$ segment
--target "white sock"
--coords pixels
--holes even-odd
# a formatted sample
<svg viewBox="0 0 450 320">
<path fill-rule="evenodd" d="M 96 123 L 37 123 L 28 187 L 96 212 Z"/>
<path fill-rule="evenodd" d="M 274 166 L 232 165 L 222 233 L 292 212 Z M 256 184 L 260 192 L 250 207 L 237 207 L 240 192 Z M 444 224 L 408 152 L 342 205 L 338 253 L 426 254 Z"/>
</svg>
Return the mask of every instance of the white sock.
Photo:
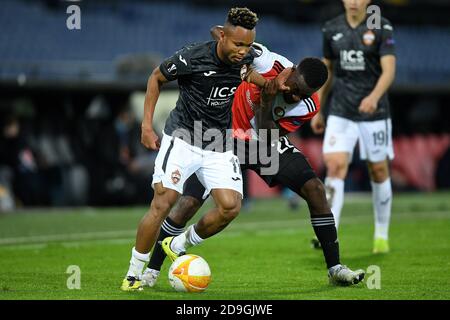
<svg viewBox="0 0 450 320">
<path fill-rule="evenodd" d="M 344 202 L 344 180 L 337 178 L 326 177 L 325 182 L 326 191 L 327 199 L 330 203 L 332 213 L 334 217 L 336 228 L 337 229 L 339 225 L 341 212 Z M 331 202 L 330 200 L 331 197 Z"/>
<path fill-rule="evenodd" d="M 174 252 L 178 254 L 182 252 L 185 252 L 187 248 L 200 244 L 205 239 L 203 239 L 195 232 L 194 225 L 192 225 L 187 228 L 187 230 L 173 239 L 171 244 L 171 248 Z"/>
<path fill-rule="evenodd" d="M 175 236 L 170 245 L 170 247 L 176 254 L 180 254 L 181 252 L 185 252 L 187 247 L 186 240 L 186 231 L 176 236 Z"/>
<path fill-rule="evenodd" d="M 189 247 L 197 245 L 204 241 L 196 232 L 194 226 L 195 225 L 191 225 L 186 231 L 187 244 L 188 246 Z"/>
<path fill-rule="evenodd" d="M 133 247 L 132 252 L 129 269 L 127 273 L 127 277 L 129 276 L 136 277 L 140 277 L 142 273 L 142 271 L 145 265 L 149 260 L 150 253 L 143 254 L 136 251 L 135 247 Z"/>
<path fill-rule="evenodd" d="M 392 192 L 391 181 L 389 177 L 388 179 L 381 183 L 376 183 L 371 180 L 372 190 L 372 195 L 374 208 L 375 224 L 375 238 L 379 238 L 388 239 L 388 233 L 390 221 L 392 200 Z"/>
</svg>

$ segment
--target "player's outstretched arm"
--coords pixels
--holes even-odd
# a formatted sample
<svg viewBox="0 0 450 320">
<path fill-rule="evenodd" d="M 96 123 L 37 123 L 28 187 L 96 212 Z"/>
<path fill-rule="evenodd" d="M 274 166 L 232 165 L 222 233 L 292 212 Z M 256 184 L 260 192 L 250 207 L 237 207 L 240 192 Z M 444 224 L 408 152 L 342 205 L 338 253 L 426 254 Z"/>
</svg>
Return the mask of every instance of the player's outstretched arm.
<svg viewBox="0 0 450 320">
<path fill-rule="evenodd" d="M 396 57 L 393 55 L 385 55 L 380 58 L 382 72 L 378 80 L 376 85 L 370 94 L 360 102 L 359 111 L 363 113 L 372 113 L 376 111 L 378 102 L 381 97 L 385 94 L 393 82 L 395 77 L 396 61 Z"/>
<path fill-rule="evenodd" d="M 253 69 L 251 67 L 244 80 L 248 82 L 252 83 L 263 89 L 268 95 L 274 95 L 280 92 L 289 91 L 290 89 L 285 83 L 290 74 L 292 70 L 291 68 L 287 68 L 280 73 L 277 77 L 269 81 Z"/>
<path fill-rule="evenodd" d="M 318 91 L 319 100 L 321 105 L 324 106 L 327 98 L 331 89 L 333 80 L 333 73 L 334 65 L 333 61 L 329 59 L 323 58 L 323 60 L 322 60 L 326 66 L 328 70 L 328 77 L 326 82 L 325 83 Z"/>
<path fill-rule="evenodd" d="M 153 71 L 148 81 L 144 104 L 144 115 L 143 120 L 141 126 L 141 143 L 147 148 L 153 150 L 158 150 L 160 145 L 157 134 L 154 132 L 152 124 L 155 107 L 158 100 L 160 94 L 161 86 L 168 81 L 165 77 L 157 66 Z"/>
<path fill-rule="evenodd" d="M 332 85 L 333 79 L 333 70 L 334 66 L 332 60 L 324 58 L 323 61 L 326 66 L 328 70 L 328 78 L 324 85 L 319 89 L 318 94 L 320 105 L 324 106 Z M 322 134 L 325 129 L 325 121 L 322 112 L 322 108 L 311 120 L 310 124 L 312 129 L 313 133 L 318 134 Z"/>
<path fill-rule="evenodd" d="M 323 114 L 320 112 L 318 112 L 311 120 L 310 124 L 312 129 L 313 133 L 318 134 L 320 134 L 324 132 L 325 128 L 325 122 Z"/>
<path fill-rule="evenodd" d="M 273 120 L 272 113 L 272 106 L 276 95 L 270 93 L 271 88 L 268 87 L 268 93 L 265 88 L 262 91 L 260 97 L 260 107 L 254 109 L 255 118 L 257 130 L 264 129 L 270 130 L 268 132 L 267 139 L 271 140 L 270 129 L 276 129 L 277 127 Z M 273 82 L 270 86 L 274 86 Z"/>
<path fill-rule="evenodd" d="M 285 83 L 291 74 L 293 70 L 292 68 L 286 68 L 274 79 L 268 81 L 264 87 L 261 92 L 260 99 L 260 108 L 254 108 L 256 124 L 258 129 L 278 129 L 277 124 L 273 121 L 272 110 L 273 105 L 275 97 L 280 91 L 280 85 Z M 269 132 L 269 140 L 271 140 L 270 131 Z M 283 129 L 281 134 L 286 134 Z"/>
</svg>

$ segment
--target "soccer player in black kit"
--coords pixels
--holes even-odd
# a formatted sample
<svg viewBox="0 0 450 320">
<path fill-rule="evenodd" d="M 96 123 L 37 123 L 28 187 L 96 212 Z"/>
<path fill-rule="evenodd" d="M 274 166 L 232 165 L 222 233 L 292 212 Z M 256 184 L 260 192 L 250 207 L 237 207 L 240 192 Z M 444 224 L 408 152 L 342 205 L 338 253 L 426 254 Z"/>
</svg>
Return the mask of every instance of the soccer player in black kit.
<svg viewBox="0 0 450 320">
<path fill-rule="evenodd" d="M 326 126 L 323 147 L 324 158 L 327 170 L 327 176 L 325 180 L 327 194 L 337 227 L 344 200 L 344 182 L 356 143 L 358 141 L 361 158 L 366 159 L 371 180 L 375 220 L 375 228 L 373 253 L 385 253 L 389 251 L 388 232 L 391 212 L 392 194 L 388 163 L 394 157 L 391 131 L 392 129 L 387 91 L 394 79 L 396 63 L 392 24 L 384 17 L 369 17 L 366 10 L 371 0 L 343 0 L 345 13 L 325 23 L 323 30 L 323 47 L 324 61 L 329 69 L 329 79 L 319 92 L 320 102 L 324 103 L 330 89 L 332 90 L 329 113 Z M 310 121 L 314 133 L 323 133 L 325 126 L 323 114 L 319 113 Z"/>
<path fill-rule="evenodd" d="M 234 151 L 239 155 L 242 170 L 249 169 L 254 171 L 270 186 L 281 185 L 289 188 L 305 199 L 309 208 L 312 226 L 322 245 L 330 283 L 340 285 L 358 284 L 364 278 L 364 270 L 353 271 L 340 263 L 339 245 L 334 220 L 326 199 L 325 189 L 301 151 L 292 146 L 286 134 L 297 130 L 317 113 L 320 107 L 316 92 L 327 80 L 327 68 L 320 59 L 309 57 L 304 59 L 296 66 L 286 58 L 269 50 L 263 45 L 254 43 L 253 47 L 257 55 L 253 63 L 255 70 L 268 79 L 282 75 L 285 71 L 289 71 L 285 84 L 290 90 L 272 96 L 247 82 L 241 83 L 236 91 L 233 103 L 233 131 L 235 139 L 245 142 L 243 149 Z M 156 283 L 166 254 L 173 261 L 190 247 L 198 245 L 208 238 L 224 229 L 235 217 L 231 216 L 224 217 L 204 234 L 197 232 L 204 224 L 217 217 L 210 217 L 209 213 L 205 214 L 197 223 L 190 226 L 184 232 L 184 228 L 206 199 L 205 189 L 196 176 L 192 175 L 186 183 L 184 193 L 163 223 L 148 266 L 142 276 L 142 285 L 152 287 Z M 270 142 L 274 147 L 271 151 L 278 154 L 279 164 L 276 170 L 270 173 L 263 171 L 265 163 L 246 161 L 251 158 L 250 153 L 261 152 L 247 145 L 257 141 L 264 143 Z M 259 129 L 278 129 L 282 136 L 278 141 L 261 136 Z M 198 234 L 202 238 L 192 237 L 192 233 Z"/>
<path fill-rule="evenodd" d="M 152 72 L 147 85 L 142 126 L 141 142 L 148 148 L 159 151 L 156 159 L 152 185 L 154 189 L 154 197 L 148 211 L 138 226 L 135 246 L 132 250 L 129 268 L 120 288 L 125 291 L 142 290 L 141 279 L 142 271 L 149 258 L 149 253 L 155 242 L 162 223 L 182 192 L 186 180 L 194 173 L 214 198 L 216 205 L 209 213 L 213 216 L 235 215 L 240 209 L 242 194 L 242 178 L 240 170 L 235 170 L 239 165 L 239 161 L 232 151 L 222 149 L 226 142 L 226 130 L 231 128 L 231 106 L 234 92 L 243 79 L 265 88 L 283 89 L 283 85 L 275 86 L 251 69 L 253 58 L 251 47 L 255 38 L 255 27 L 258 19 L 255 13 L 246 8 L 232 8 L 229 12 L 219 40 L 190 45 L 183 48 L 166 60 Z M 152 128 L 154 110 L 162 84 L 177 79 L 180 90 L 179 98 L 166 123 L 161 144 Z M 207 137 L 213 133 L 213 148 Z M 194 238 L 198 235 L 192 234 Z"/>
</svg>

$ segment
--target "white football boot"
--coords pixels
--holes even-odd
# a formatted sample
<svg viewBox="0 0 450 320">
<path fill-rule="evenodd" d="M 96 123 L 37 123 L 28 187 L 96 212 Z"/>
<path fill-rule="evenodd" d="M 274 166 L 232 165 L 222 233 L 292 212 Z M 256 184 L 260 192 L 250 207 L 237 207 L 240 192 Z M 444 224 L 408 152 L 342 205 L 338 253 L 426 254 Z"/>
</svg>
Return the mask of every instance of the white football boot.
<svg viewBox="0 0 450 320">
<path fill-rule="evenodd" d="M 353 271 L 344 265 L 339 264 L 330 268 L 328 272 L 329 282 L 334 285 L 347 286 L 361 282 L 364 278 L 365 274 L 364 270 L 360 269 L 355 271 Z"/>
<path fill-rule="evenodd" d="M 142 286 L 146 286 L 153 287 L 156 283 L 160 273 L 160 271 L 152 269 L 146 269 L 143 274 L 142 273 L 141 280 Z"/>
</svg>

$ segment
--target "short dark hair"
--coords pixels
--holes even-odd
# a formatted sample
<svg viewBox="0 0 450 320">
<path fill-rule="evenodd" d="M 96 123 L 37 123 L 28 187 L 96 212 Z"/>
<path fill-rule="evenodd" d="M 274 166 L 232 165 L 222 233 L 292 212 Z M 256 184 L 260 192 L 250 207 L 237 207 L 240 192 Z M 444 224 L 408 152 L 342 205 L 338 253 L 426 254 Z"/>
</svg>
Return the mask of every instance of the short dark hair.
<svg viewBox="0 0 450 320">
<path fill-rule="evenodd" d="M 244 7 L 243 8 L 239 7 L 234 7 L 236 8 L 231 8 L 228 14 L 226 22 L 234 26 L 240 26 L 246 29 L 250 30 L 254 29 L 258 21 L 258 19 L 257 14 L 253 12 L 249 9 Z"/>
<path fill-rule="evenodd" d="M 328 70 L 326 66 L 321 59 L 314 57 L 307 57 L 302 60 L 297 67 L 299 74 L 303 75 L 303 77 L 308 87 L 313 88 L 318 88 L 322 86 L 326 82 L 328 78 Z"/>
</svg>

